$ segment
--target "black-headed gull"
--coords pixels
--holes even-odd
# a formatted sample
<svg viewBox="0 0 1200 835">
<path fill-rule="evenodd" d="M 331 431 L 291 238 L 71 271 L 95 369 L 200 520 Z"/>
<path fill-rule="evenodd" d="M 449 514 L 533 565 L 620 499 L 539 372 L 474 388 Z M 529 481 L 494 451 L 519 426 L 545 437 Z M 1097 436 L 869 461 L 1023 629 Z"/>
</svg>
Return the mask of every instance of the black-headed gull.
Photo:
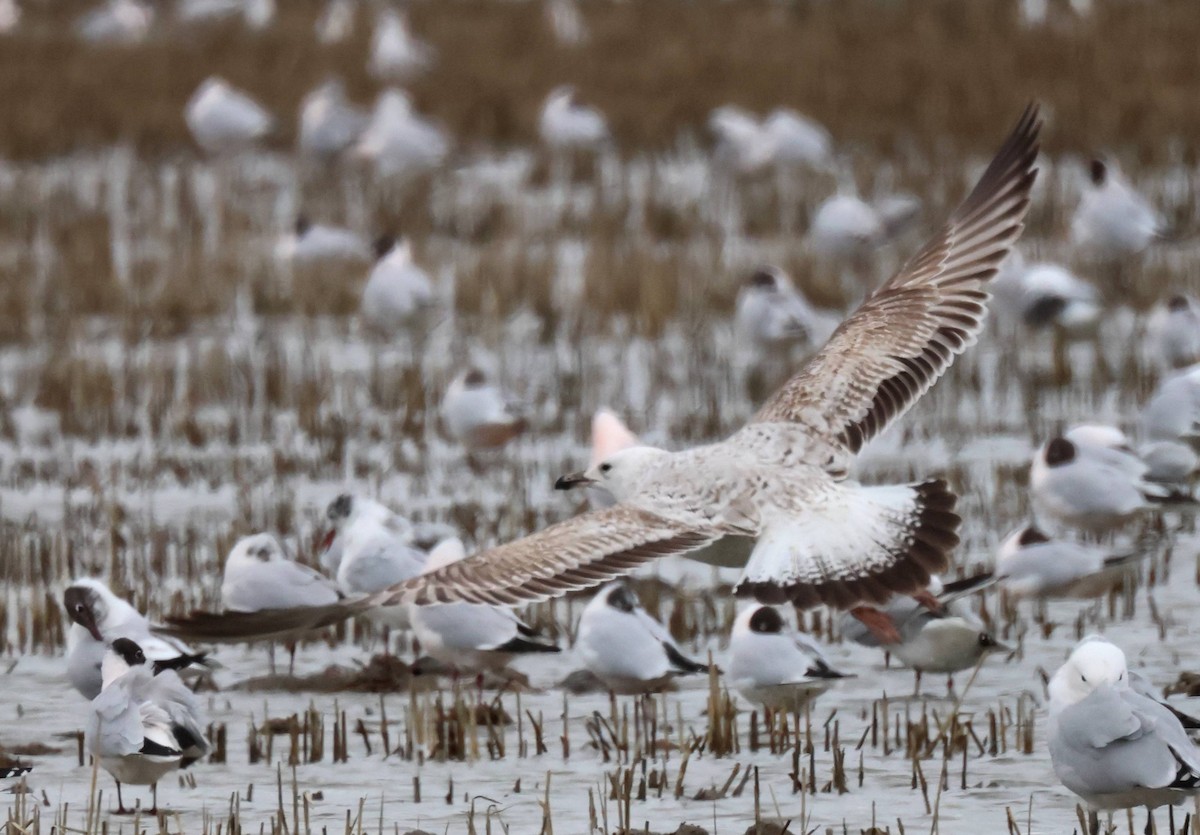
<svg viewBox="0 0 1200 835">
<path fill-rule="evenodd" d="M 526 419 L 520 414 L 501 388 L 493 382 L 482 368 L 472 367 L 456 375 L 447 388 L 441 404 L 441 416 L 449 435 L 470 451 L 494 449 L 504 446 L 527 429 Z"/>
<path fill-rule="evenodd" d="M 360 312 L 364 322 L 371 330 L 387 336 L 394 336 L 408 329 L 419 329 L 438 306 L 432 282 L 427 272 L 415 263 L 409 242 L 405 239 L 397 241 L 385 236 L 376 242 L 375 250 L 378 259 L 371 271 L 362 293 Z"/>
<path fill-rule="evenodd" d="M 928 593 L 935 596 L 940 604 L 936 610 L 918 601 L 907 598 L 896 598 L 881 610 L 893 624 L 897 636 L 887 641 L 862 618 L 842 617 L 841 625 L 843 637 L 862 645 L 881 648 L 915 671 L 916 679 L 914 693 L 919 692 L 922 673 L 942 673 L 949 675 L 974 667 L 981 659 L 994 652 L 1008 652 L 1009 648 L 997 640 L 971 611 L 963 597 L 993 582 L 991 576 L 986 574 L 944 585 L 939 581 L 930 583 Z"/>
<path fill-rule="evenodd" d="M 1085 188 L 1071 223 L 1071 239 L 1073 244 L 1086 252 L 1100 257 L 1113 258 L 1138 254 L 1167 233 L 1167 226 L 1163 218 L 1142 195 L 1138 193 L 1115 166 L 1097 158 L 1091 162 L 1089 169 L 1089 183 Z"/>
<path fill-rule="evenodd" d="M 775 607 L 754 604 L 744 609 L 735 620 L 731 637 L 729 666 L 725 672 L 728 683 L 750 701 L 774 710 L 799 711 L 814 698 L 827 690 L 846 675 L 833 668 L 821 647 L 808 636 L 795 630 Z"/>
<path fill-rule="evenodd" d="M 736 300 L 734 319 L 735 331 L 743 343 L 755 346 L 760 350 L 779 346 L 796 344 L 809 346 L 822 345 L 841 322 L 837 316 L 815 309 L 795 287 L 786 272 L 777 266 L 765 265 L 755 270 L 742 284 Z"/>
<path fill-rule="evenodd" d="M 356 0 L 327 0 L 324 10 L 314 23 L 314 29 L 317 39 L 321 44 L 328 45 L 344 41 L 353 31 L 357 4 Z"/>
<path fill-rule="evenodd" d="M 1154 502 L 1162 502 L 1171 497 L 1171 489 L 1145 480 L 1146 466 L 1135 454 L 1075 440 L 1060 436 L 1050 440 L 1035 453 L 1030 470 L 1030 492 L 1035 516 L 1043 525 L 1077 530 L 1092 534 L 1104 534 L 1120 528 L 1149 510 Z"/>
<path fill-rule="evenodd" d="M 103 662 L 104 689 L 93 701 L 85 732 L 87 748 L 117 783 L 119 812 L 125 812 L 120 792 L 121 783 L 154 786 L 165 775 L 202 757 L 209 748 L 202 729 L 206 723 L 194 696 L 173 671 L 168 670 L 154 675 L 141 648 L 130 639 L 120 638 L 114 641 Z"/>
<path fill-rule="evenodd" d="M 560 652 L 559 647 L 541 636 L 517 617 L 511 609 L 505 607 L 462 603 L 413 607 L 410 616 L 413 630 L 424 652 L 461 672 L 481 673 L 485 671 L 498 671 L 521 655 Z M 458 563 L 466 555 L 462 543 L 458 539 L 450 539 L 438 545 L 428 556 L 424 570 L 431 571 Z"/>
<path fill-rule="evenodd" d="M 1200 784 L 1200 752 L 1177 716 L 1157 700 L 1138 693 L 1131 685 L 1125 654 L 1119 647 L 1095 635 L 1080 642 L 1049 682 L 1048 746 L 1054 771 L 1066 788 L 1083 799 L 1093 813 L 1091 830 L 1098 832 L 1095 811 L 1143 806 L 1152 809 L 1158 806 L 1192 801 Z"/>
<path fill-rule="evenodd" d="M 273 129 L 273 118 L 265 109 L 246 93 L 232 87 L 222 78 L 211 76 L 199 86 L 185 107 L 185 120 L 198 146 L 205 151 L 213 154 L 243 150 L 253 146 L 268 135 Z"/>
<path fill-rule="evenodd" d="M 326 265 L 332 263 L 364 263 L 371 259 L 371 247 L 363 237 L 346 228 L 313 222 L 305 215 L 299 215 L 296 219 L 292 231 L 284 236 L 276 246 L 276 256 L 280 259 L 298 265 Z"/>
<path fill-rule="evenodd" d="M 75 580 L 65 591 L 63 598 L 64 608 L 72 623 L 67 635 L 67 673 L 73 687 L 88 700 L 94 699 L 100 692 L 103 684 L 101 666 L 109 646 L 119 638 L 131 639 L 139 645 L 150 663 L 158 669 L 182 669 L 190 665 L 205 663 L 206 655 L 195 651 L 179 640 L 154 634 L 148 620 L 130 604 L 118 597 L 101 581 L 89 578 Z"/>
<path fill-rule="evenodd" d="M 1135 564 L 1147 555 L 1147 548 L 1139 548 L 1130 553 L 1115 554 L 1092 545 L 1069 540 L 1052 538 L 1033 525 L 1028 525 L 1008 535 L 998 550 L 993 573 L 998 585 L 1015 598 L 1092 598 L 1104 595 L 1120 585 Z"/>
<path fill-rule="evenodd" d="M 623 581 L 617 581 L 602 588 L 585 608 L 581 616 L 575 648 L 586 669 L 614 692 L 624 694 L 655 692 L 665 688 L 675 677 L 708 671 L 708 666 L 685 656 L 666 629 L 645 611 L 633 590 Z"/>
<path fill-rule="evenodd" d="M 326 539 L 326 554 L 337 548 L 336 576 L 339 589 L 348 596 L 376 592 L 422 573 L 427 555 L 412 544 L 413 532 L 412 525 L 380 503 L 361 495 L 342 494 L 335 498 L 325 512 L 332 529 Z M 393 628 L 409 628 L 407 607 L 382 607 L 365 612 L 368 619 Z M 328 567 L 334 561 L 323 556 L 322 565 Z"/>
</svg>

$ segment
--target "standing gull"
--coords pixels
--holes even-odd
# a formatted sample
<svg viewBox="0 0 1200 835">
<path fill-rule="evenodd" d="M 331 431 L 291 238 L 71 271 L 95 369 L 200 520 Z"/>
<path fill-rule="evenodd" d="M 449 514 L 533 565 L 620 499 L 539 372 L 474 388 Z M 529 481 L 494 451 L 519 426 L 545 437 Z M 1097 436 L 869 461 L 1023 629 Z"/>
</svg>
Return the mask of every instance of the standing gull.
<svg viewBox="0 0 1200 835">
<path fill-rule="evenodd" d="M 136 642 L 156 669 L 182 669 L 191 665 L 205 663 L 205 654 L 196 652 L 180 641 L 152 634 L 150 622 L 129 603 L 116 596 L 102 581 L 81 577 L 64 591 L 63 605 L 72 623 L 67 635 L 67 673 L 73 687 L 88 700 L 94 699 L 101 691 L 103 684 L 101 667 L 109 645 L 119 638 L 126 638 Z"/>
<path fill-rule="evenodd" d="M 790 601 L 804 608 L 823 603 L 846 609 L 922 589 L 933 573 L 944 570 L 958 541 L 955 497 L 944 481 L 864 488 L 847 477 L 857 451 L 917 401 L 976 338 L 986 313 L 987 284 L 1020 234 L 1033 181 L 1039 126 L 1035 107 L 1029 107 L 970 195 L 931 241 L 836 330 L 825 347 L 764 406 L 748 425 L 725 441 L 676 453 L 636 446 L 618 452 L 585 472 L 561 478 L 563 486 L 601 484 L 619 501 L 612 507 L 591 511 L 402 584 L 377 598 L 422 604 L 459 601 L 508 605 L 543 599 L 603 583 L 660 556 L 690 552 L 731 534 L 758 538 L 736 590 L 768 602 Z"/>
<path fill-rule="evenodd" d="M 653 692 L 668 686 L 674 677 L 708 671 L 708 666 L 686 657 L 664 626 L 649 615 L 641 605 L 634 591 L 624 581 L 616 581 L 603 588 L 585 607 L 579 623 L 577 650 L 586 668 L 614 692 L 625 694 Z"/>
<path fill-rule="evenodd" d="M 1049 750 L 1054 771 L 1066 787 L 1084 800 L 1092 811 L 1091 831 L 1099 831 L 1095 811 L 1182 803 L 1195 795 L 1200 778 L 1200 751 L 1189 738 L 1179 718 L 1165 706 L 1131 688 L 1125 655 L 1120 648 L 1095 635 L 1082 641 L 1049 682 Z"/>
<path fill-rule="evenodd" d="M 87 748 L 117 782 L 119 812 L 125 812 L 120 794 L 120 783 L 155 786 L 166 773 L 190 764 L 206 754 L 209 747 L 201 728 L 205 721 L 192 693 L 172 670 L 153 673 L 140 646 L 128 639 L 119 637 L 112 645 L 103 662 L 104 688 L 94 701 L 86 730 Z"/>
<path fill-rule="evenodd" d="M 830 665 L 823 651 L 811 638 L 791 628 L 777 608 L 755 604 L 745 609 L 734 622 L 730 646 L 729 683 L 747 699 L 771 709 L 799 712 L 814 698 L 827 690 L 839 679 L 848 677 Z"/>
</svg>

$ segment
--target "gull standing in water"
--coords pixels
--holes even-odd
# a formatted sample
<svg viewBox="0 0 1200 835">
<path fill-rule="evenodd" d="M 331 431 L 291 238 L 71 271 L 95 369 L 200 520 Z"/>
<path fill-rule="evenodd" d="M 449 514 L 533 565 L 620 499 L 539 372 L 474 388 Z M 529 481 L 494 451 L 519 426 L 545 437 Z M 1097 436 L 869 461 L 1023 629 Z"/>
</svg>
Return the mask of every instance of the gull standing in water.
<svg viewBox="0 0 1200 835">
<path fill-rule="evenodd" d="M 727 674 L 730 686 L 735 688 L 747 699 L 771 709 L 798 712 L 814 698 L 827 690 L 838 680 L 848 676 L 833 668 L 815 641 L 790 627 L 777 608 L 756 604 L 745 608 L 734 622 L 730 646 L 731 658 Z"/>
<path fill-rule="evenodd" d="M 1200 751 L 1188 736 L 1180 719 L 1167 707 L 1131 688 L 1125 654 L 1120 648 L 1096 635 L 1083 639 L 1049 683 L 1049 751 L 1054 771 L 1066 787 L 1084 800 L 1091 811 L 1090 831 L 1099 833 L 1097 810 L 1113 810 L 1145 805 L 1149 811 L 1159 806 L 1192 800 L 1200 784 Z"/>
<path fill-rule="evenodd" d="M 612 507 L 590 511 L 511 543 L 497 546 L 409 581 L 374 600 L 425 604 L 458 601 L 506 605 L 539 600 L 607 582 L 661 556 L 691 552 L 731 534 L 757 539 L 735 591 L 768 602 L 790 601 L 801 608 L 824 604 L 848 610 L 922 590 L 933 574 L 947 569 L 961 519 L 954 512 L 956 497 L 944 481 L 867 488 L 848 478 L 857 451 L 915 403 L 975 339 L 986 315 L 987 285 L 1021 232 L 1033 181 L 1039 126 L 1036 109 L 1030 106 L 970 194 L 939 232 L 834 332 L 826 346 L 763 407 L 748 425 L 725 441 L 675 453 L 640 446 L 622 450 L 584 472 L 560 478 L 560 487 L 599 484 L 619 501 Z"/>
<path fill-rule="evenodd" d="M 103 662 L 104 687 L 93 703 L 86 730 L 87 748 L 117 782 L 119 814 L 125 812 L 120 792 L 121 783 L 153 786 L 156 806 L 156 784 L 167 773 L 190 764 L 205 755 L 209 748 L 202 729 L 205 721 L 192 693 L 171 669 L 155 674 L 148 665 L 142 649 L 130 639 L 120 638 L 114 641 Z"/>
<path fill-rule="evenodd" d="M 169 669 L 179 670 L 191 665 L 205 663 L 205 653 L 197 653 L 181 641 L 153 634 L 149 621 L 131 605 L 118 597 L 101 581 L 89 578 L 82 578 L 73 582 L 64 592 L 63 605 L 72 623 L 67 635 L 67 673 L 73 687 L 88 700 L 94 699 L 101 692 L 103 684 L 102 663 L 110 645 L 119 638 L 127 638 L 137 643 L 156 670 Z"/>
<path fill-rule="evenodd" d="M 649 615 L 642 607 L 635 592 L 622 580 L 603 587 L 584 609 L 580 620 L 576 648 L 587 670 L 601 680 L 611 691 L 621 694 L 634 694 L 663 690 L 675 677 L 709 671 L 708 666 L 686 657 L 664 626 Z"/>
<path fill-rule="evenodd" d="M 518 656 L 531 653 L 558 653 L 561 648 L 543 638 L 532 628 L 520 620 L 512 610 L 506 607 L 461 603 L 415 607 L 410 614 L 413 629 L 424 651 L 437 660 L 450 665 L 458 670 L 478 673 L 501 670 Z M 459 562 L 466 555 L 462 543 L 457 539 L 449 539 L 435 548 L 427 558 L 426 570 L 430 571 Z"/>
<path fill-rule="evenodd" d="M 938 577 L 932 578 L 927 593 L 937 598 L 935 605 L 906 598 L 895 598 L 882 611 L 891 628 L 880 628 L 869 618 L 843 616 L 841 625 L 843 637 L 864 646 L 881 648 L 915 671 L 914 696 L 919 694 L 923 673 L 943 673 L 948 675 L 947 689 L 953 691 L 952 674 L 971 668 L 992 652 L 1009 652 L 1009 647 L 1001 643 L 989 632 L 961 598 L 990 584 L 992 576 L 982 575 L 943 585 Z"/>
</svg>

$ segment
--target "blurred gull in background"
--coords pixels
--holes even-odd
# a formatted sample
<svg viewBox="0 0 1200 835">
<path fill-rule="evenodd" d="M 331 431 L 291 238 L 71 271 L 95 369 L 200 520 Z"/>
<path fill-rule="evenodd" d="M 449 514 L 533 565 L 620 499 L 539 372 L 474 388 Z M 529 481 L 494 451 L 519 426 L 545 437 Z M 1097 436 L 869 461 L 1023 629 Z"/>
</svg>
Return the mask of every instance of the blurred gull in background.
<svg viewBox="0 0 1200 835">
<path fill-rule="evenodd" d="M 1128 182 L 1114 164 L 1096 158 L 1089 166 L 1090 182 L 1085 188 L 1071 223 L 1071 242 L 1082 251 L 1103 258 L 1118 258 L 1141 253 L 1153 242 L 1167 234 L 1167 225 L 1160 213 Z"/>
<path fill-rule="evenodd" d="M 553 152 L 564 152 L 578 150 L 594 150 L 609 140 L 609 130 L 603 115 L 597 110 L 579 102 L 574 87 L 564 84 L 551 91 L 544 102 L 539 119 L 539 134 L 542 140 Z"/>
<path fill-rule="evenodd" d="M 299 124 L 298 145 L 301 151 L 323 159 L 335 158 L 354 145 L 368 124 L 369 118 L 366 111 L 353 105 L 347 99 L 341 79 L 330 78 L 306 95 L 301 105 Z"/>
<path fill-rule="evenodd" d="M 459 373 L 449 385 L 442 401 L 441 414 L 447 431 L 451 437 L 472 452 L 502 447 L 527 429 L 527 422 L 501 388 L 489 379 L 488 373 L 475 365 Z"/>
<path fill-rule="evenodd" d="M 75 23 L 75 31 L 83 40 L 97 44 L 131 44 L 141 41 L 148 34 L 154 15 L 153 8 L 135 0 L 109 0 L 81 16 Z"/>
<path fill-rule="evenodd" d="M 359 264 L 369 261 L 371 257 L 371 248 L 363 237 L 345 228 L 311 222 L 307 216 L 299 215 L 296 219 L 293 230 L 284 236 L 276 245 L 276 256 L 281 260 L 298 265 L 341 263 L 352 263 Z"/>
<path fill-rule="evenodd" d="M 363 289 L 360 312 L 364 322 L 369 329 L 387 338 L 393 338 L 411 330 L 420 330 L 437 306 L 434 288 L 428 273 L 414 262 L 410 244 L 406 239 L 395 240 L 385 236 L 376 241 L 375 250 L 378 258 Z"/>
<path fill-rule="evenodd" d="M 267 136 L 273 130 L 273 120 L 270 114 L 249 95 L 232 87 L 221 78 L 213 76 L 204 81 L 189 100 L 185 110 L 185 119 L 196 143 L 205 151 L 212 154 L 238 151 L 251 147 Z"/>
<path fill-rule="evenodd" d="M 385 9 L 379 13 L 372 36 L 368 66 L 371 75 L 382 82 L 390 83 L 403 82 L 432 65 L 435 55 L 434 49 L 415 36 L 410 30 L 405 15 L 394 9 Z"/>
<path fill-rule="evenodd" d="M 419 175 L 440 165 L 449 153 L 449 143 L 441 129 L 415 112 L 410 99 L 405 92 L 394 88 L 381 91 L 367 126 L 355 146 L 353 154 L 374 164 L 378 176 L 404 178 Z"/>
</svg>

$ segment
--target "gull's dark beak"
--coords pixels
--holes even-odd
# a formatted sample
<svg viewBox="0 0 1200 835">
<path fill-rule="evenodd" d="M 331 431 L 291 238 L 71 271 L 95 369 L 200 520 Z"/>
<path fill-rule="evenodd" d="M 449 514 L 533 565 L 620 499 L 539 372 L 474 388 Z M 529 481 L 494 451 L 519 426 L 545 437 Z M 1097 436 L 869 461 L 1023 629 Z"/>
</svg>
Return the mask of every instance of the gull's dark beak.
<svg viewBox="0 0 1200 835">
<path fill-rule="evenodd" d="M 555 489 L 563 491 L 582 486 L 587 486 L 595 483 L 595 480 L 588 477 L 582 472 L 578 472 L 561 476 L 555 483 Z"/>
</svg>

